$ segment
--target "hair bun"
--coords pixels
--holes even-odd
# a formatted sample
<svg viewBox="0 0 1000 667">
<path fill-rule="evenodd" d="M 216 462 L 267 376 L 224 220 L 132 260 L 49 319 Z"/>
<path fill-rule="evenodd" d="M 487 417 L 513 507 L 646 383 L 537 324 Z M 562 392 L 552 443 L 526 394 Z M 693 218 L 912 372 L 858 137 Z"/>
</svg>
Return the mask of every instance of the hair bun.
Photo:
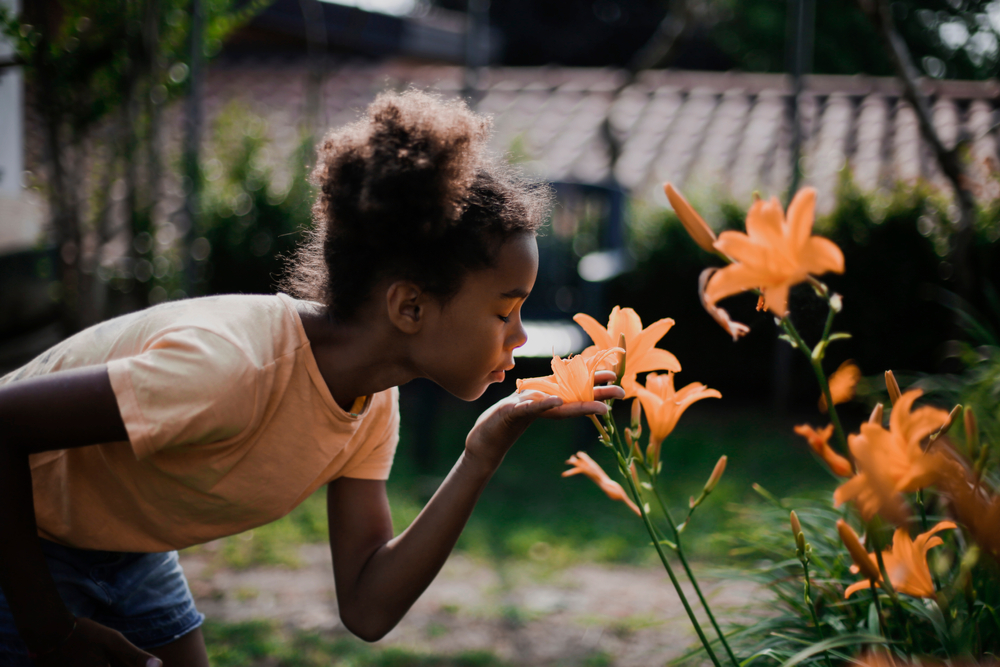
<svg viewBox="0 0 1000 667">
<path fill-rule="evenodd" d="M 326 135 L 318 151 L 318 162 L 312 180 L 323 189 L 316 205 L 316 214 L 332 222 L 336 234 L 388 235 L 402 242 L 430 241 L 444 232 L 461 216 L 490 134 L 491 120 L 473 113 L 461 100 L 443 101 L 435 95 L 415 90 L 400 93 L 381 93 L 360 121 Z"/>
</svg>

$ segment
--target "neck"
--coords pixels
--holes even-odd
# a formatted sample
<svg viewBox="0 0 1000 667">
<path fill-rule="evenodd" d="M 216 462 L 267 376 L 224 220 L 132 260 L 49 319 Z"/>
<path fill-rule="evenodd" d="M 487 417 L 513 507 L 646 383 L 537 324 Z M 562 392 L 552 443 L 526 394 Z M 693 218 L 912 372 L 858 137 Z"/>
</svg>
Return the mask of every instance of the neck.
<svg viewBox="0 0 1000 667">
<path fill-rule="evenodd" d="M 299 301 L 299 313 L 320 372 L 333 398 L 342 409 L 349 411 L 356 398 L 373 394 L 407 382 L 420 375 L 410 362 L 401 341 L 397 340 L 398 333 L 376 322 L 368 321 L 363 314 L 350 322 L 334 322 L 325 308 Z"/>
</svg>

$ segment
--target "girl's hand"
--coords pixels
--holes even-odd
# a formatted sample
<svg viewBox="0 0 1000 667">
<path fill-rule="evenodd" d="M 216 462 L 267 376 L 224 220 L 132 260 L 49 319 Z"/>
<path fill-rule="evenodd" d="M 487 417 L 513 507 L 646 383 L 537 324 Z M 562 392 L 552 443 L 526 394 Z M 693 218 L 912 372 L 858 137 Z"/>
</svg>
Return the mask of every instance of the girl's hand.
<svg viewBox="0 0 1000 667">
<path fill-rule="evenodd" d="M 599 383 L 615 381 L 615 373 L 610 371 L 599 371 L 595 376 L 595 401 L 564 404 L 561 398 L 549 396 L 533 391 L 512 395 L 495 404 L 481 415 L 466 439 L 466 457 L 487 466 L 491 471 L 497 468 L 508 450 L 534 420 L 540 417 L 555 419 L 563 419 L 594 414 L 603 416 L 610 408 L 602 401 L 624 398 L 624 390 L 617 386 L 607 386 Z"/>
<path fill-rule="evenodd" d="M 77 618 L 77 625 L 67 640 L 57 649 L 35 659 L 34 664 L 40 667 L 162 667 L 161 660 L 131 644 L 121 633 L 85 618 Z"/>
</svg>

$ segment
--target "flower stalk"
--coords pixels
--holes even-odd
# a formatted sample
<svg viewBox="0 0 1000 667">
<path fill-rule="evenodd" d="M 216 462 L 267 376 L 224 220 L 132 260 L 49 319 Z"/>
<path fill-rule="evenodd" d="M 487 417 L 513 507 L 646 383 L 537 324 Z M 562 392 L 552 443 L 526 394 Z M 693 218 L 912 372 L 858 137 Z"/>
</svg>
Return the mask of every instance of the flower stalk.
<svg viewBox="0 0 1000 667">
<path fill-rule="evenodd" d="M 710 607 L 689 565 L 683 550 L 681 539 L 681 527 L 676 526 L 670 512 L 660 494 L 658 488 L 654 486 L 653 491 L 658 504 L 673 532 L 676 542 L 675 550 L 682 565 L 709 619 L 729 657 L 736 666 L 740 664 L 735 656 Z"/>
<path fill-rule="evenodd" d="M 829 410 L 829 416 L 834 428 L 834 432 L 842 452 L 848 452 L 847 439 L 838 415 L 826 375 L 822 367 L 822 361 L 825 354 L 825 350 L 830 341 L 830 324 L 835 313 L 834 306 L 831 301 L 823 339 L 816 346 L 817 351 L 811 351 L 787 315 L 780 320 L 780 324 L 795 344 L 795 347 L 803 352 L 809 361 L 819 384 Z"/>
<path fill-rule="evenodd" d="M 809 570 L 811 547 L 806 541 L 800 522 L 794 509 L 790 514 L 790 522 L 796 546 L 796 554 L 803 567 L 804 589 L 803 601 L 809 611 L 818 635 L 822 641 L 826 638 L 821 627 L 811 595 L 811 584 Z M 828 651 L 823 651 L 824 657 L 828 667 L 833 667 Z"/>
<path fill-rule="evenodd" d="M 657 536 L 657 532 L 646 510 L 646 504 L 642 498 L 642 493 L 629 473 L 625 472 L 623 476 L 628 484 L 629 489 L 639 508 L 643 522 L 656 550 L 656 554 L 660 557 L 660 561 L 676 591 L 696 633 L 709 658 L 716 667 L 722 667 L 712 648 L 711 642 L 709 642 L 696 616 L 672 567 Z M 619 468 L 622 460 L 626 460 L 627 452 L 617 433 L 617 429 L 614 429 L 614 439 L 613 444 L 619 459 Z M 610 421 L 614 419 L 609 410 L 604 421 Z M 675 550 L 680 554 L 680 544 L 678 539 Z M 734 659 L 734 666 L 739 667 L 739 662 Z"/>
</svg>

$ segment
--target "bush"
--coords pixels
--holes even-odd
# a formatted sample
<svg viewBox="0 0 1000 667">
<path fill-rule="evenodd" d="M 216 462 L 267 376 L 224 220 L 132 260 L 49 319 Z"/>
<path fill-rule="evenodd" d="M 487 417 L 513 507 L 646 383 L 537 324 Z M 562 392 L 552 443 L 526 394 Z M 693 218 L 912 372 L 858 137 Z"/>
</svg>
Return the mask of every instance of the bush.
<svg viewBox="0 0 1000 667">
<path fill-rule="evenodd" d="M 276 283 L 284 268 L 284 258 L 291 254 L 304 231 L 311 226 L 310 209 L 314 194 L 306 179 L 312 155 L 312 142 L 304 138 L 289 160 L 287 178 L 282 178 L 274 163 L 264 119 L 232 105 L 220 117 L 214 130 L 211 152 L 202 169 L 202 208 L 197 227 L 199 238 L 194 241 L 192 252 L 197 261 L 197 291 L 202 294 L 237 293 L 274 293 Z"/>
</svg>

